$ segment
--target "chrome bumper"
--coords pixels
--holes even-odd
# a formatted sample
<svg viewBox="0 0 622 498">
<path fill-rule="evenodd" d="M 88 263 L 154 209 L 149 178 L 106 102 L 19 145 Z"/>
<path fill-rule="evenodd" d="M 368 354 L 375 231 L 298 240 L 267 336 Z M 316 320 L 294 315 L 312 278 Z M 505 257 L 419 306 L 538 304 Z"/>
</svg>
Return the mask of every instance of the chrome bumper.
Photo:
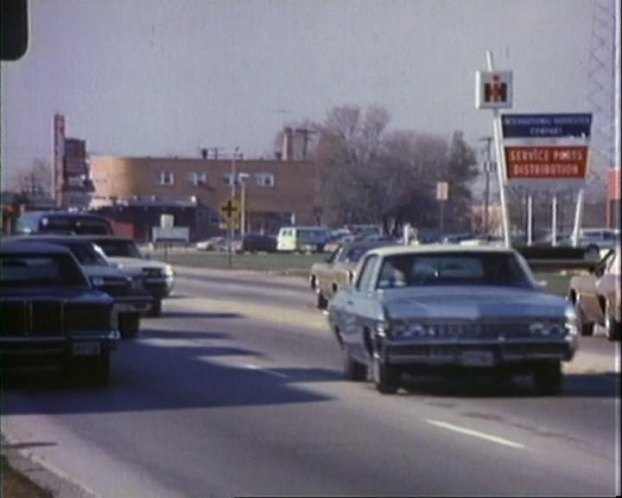
<svg viewBox="0 0 622 498">
<path fill-rule="evenodd" d="M 493 366 L 519 363 L 529 361 L 550 360 L 571 361 L 578 347 L 578 338 L 572 335 L 557 339 L 507 339 L 501 338 L 494 340 L 432 340 L 410 341 L 384 341 L 379 354 L 383 360 L 392 364 L 452 365 L 459 366 Z M 480 354 L 482 358 L 487 358 L 486 362 L 479 363 L 472 361 L 476 354 Z"/>
</svg>

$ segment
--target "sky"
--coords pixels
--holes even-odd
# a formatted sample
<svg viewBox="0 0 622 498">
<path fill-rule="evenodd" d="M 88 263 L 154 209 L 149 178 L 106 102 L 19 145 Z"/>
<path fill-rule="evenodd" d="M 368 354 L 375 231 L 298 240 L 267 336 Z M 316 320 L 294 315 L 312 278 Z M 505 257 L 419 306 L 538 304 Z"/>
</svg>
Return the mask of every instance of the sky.
<svg viewBox="0 0 622 498">
<path fill-rule="evenodd" d="M 586 97 L 594 0 L 68 0 L 30 0 L 30 47 L 23 59 L 1 64 L 1 151 L 3 188 L 14 183 L 21 172 L 29 172 L 35 159 L 52 160 L 52 126 L 54 113 L 65 114 L 67 136 L 86 139 L 89 154 L 112 156 L 165 156 L 198 157 L 201 147 L 220 147 L 225 155 L 238 147 L 245 157 L 273 157 L 273 138 L 285 123 L 311 119 L 322 122 L 331 107 L 348 104 L 385 106 L 391 116 L 390 129 L 406 129 L 448 136 L 460 130 L 471 145 L 478 146 L 478 138 L 491 135 L 491 111 L 475 109 L 475 71 L 486 69 L 486 50 L 493 52 L 495 69 L 514 71 L 514 112 L 587 112 Z"/>
</svg>

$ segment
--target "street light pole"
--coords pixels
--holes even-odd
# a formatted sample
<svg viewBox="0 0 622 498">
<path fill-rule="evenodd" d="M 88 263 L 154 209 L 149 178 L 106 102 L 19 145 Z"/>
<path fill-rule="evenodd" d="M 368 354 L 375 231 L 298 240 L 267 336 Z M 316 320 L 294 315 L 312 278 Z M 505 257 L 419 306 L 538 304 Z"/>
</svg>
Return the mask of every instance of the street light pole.
<svg viewBox="0 0 622 498">
<path fill-rule="evenodd" d="M 246 181 L 250 176 L 248 173 L 240 172 L 237 177 L 240 182 L 241 196 L 241 203 L 240 207 L 241 209 L 240 232 L 243 237 L 246 232 Z"/>
</svg>

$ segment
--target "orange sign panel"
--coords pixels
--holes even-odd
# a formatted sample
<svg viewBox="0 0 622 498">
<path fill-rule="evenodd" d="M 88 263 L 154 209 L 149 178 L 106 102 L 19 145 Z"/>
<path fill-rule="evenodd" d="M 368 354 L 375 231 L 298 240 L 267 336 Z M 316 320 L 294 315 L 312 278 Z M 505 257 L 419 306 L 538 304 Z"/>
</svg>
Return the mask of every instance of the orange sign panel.
<svg viewBox="0 0 622 498">
<path fill-rule="evenodd" d="M 586 179 L 588 150 L 588 146 L 505 146 L 505 155 L 508 180 L 536 180 L 540 179 L 561 180 L 581 180 Z"/>
</svg>

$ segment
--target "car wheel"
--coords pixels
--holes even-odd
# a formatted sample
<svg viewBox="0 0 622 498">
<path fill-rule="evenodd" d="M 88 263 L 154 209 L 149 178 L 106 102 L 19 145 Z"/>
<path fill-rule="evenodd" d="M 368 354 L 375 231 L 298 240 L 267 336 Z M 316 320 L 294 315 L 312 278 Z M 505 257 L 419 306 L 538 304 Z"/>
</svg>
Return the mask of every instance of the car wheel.
<svg viewBox="0 0 622 498">
<path fill-rule="evenodd" d="M 321 290 L 317 289 L 317 300 L 316 304 L 317 308 L 322 310 L 326 309 L 328 305 L 328 301 L 324 296 Z"/>
<path fill-rule="evenodd" d="M 620 340 L 622 331 L 622 323 L 614 318 L 612 310 L 610 308 L 609 302 L 607 301 L 605 306 L 604 315 L 604 324 L 606 332 L 607 339 L 610 341 L 616 341 Z"/>
<path fill-rule="evenodd" d="M 162 310 L 162 300 L 160 299 L 154 299 L 152 306 L 148 314 L 151 317 L 157 317 L 161 316 Z"/>
<path fill-rule="evenodd" d="M 119 327 L 122 338 L 133 338 L 137 337 L 140 327 L 140 317 L 139 313 L 123 313 L 119 315 Z"/>
<path fill-rule="evenodd" d="M 367 376 L 367 367 L 352 358 L 348 352 L 346 347 L 342 345 L 341 347 L 343 366 L 343 375 L 346 380 L 358 382 L 366 380 Z"/>
<path fill-rule="evenodd" d="M 547 362 L 544 362 L 535 367 L 533 374 L 534 385 L 538 393 L 544 395 L 553 395 L 561 393 L 563 381 L 563 375 L 560 361 L 551 361 Z"/>
<path fill-rule="evenodd" d="M 385 364 L 381 364 L 377 358 L 374 358 L 373 363 L 373 380 L 377 390 L 382 394 L 395 394 L 399 390 L 401 373 L 395 366 Z"/>
<path fill-rule="evenodd" d="M 583 336 L 592 336 L 594 331 L 594 323 L 588 322 L 585 321 L 585 317 L 580 304 L 580 301 L 577 297 L 575 304 L 575 310 L 576 312 L 578 329 L 582 337 Z"/>
</svg>

